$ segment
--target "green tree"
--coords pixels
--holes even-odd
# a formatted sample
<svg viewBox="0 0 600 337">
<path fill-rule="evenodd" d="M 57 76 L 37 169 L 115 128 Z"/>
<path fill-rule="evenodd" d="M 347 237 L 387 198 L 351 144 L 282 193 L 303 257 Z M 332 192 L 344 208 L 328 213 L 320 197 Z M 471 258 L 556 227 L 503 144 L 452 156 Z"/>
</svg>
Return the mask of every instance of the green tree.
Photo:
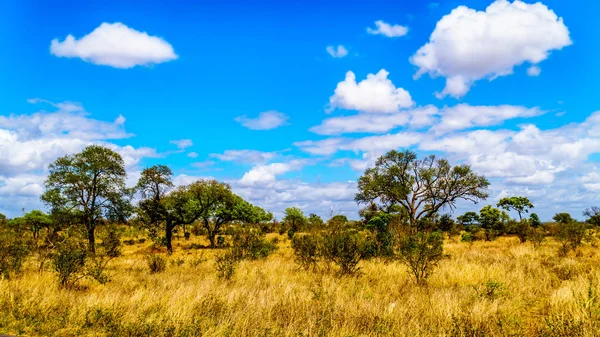
<svg viewBox="0 0 600 337">
<path fill-rule="evenodd" d="M 479 215 L 475 212 L 469 211 L 462 215 L 457 217 L 457 221 L 462 225 L 468 228 L 469 227 L 475 225 L 479 223 Z"/>
<path fill-rule="evenodd" d="M 571 216 L 569 213 L 564 212 L 562 213 L 557 213 L 553 216 L 553 220 L 559 223 L 563 224 L 567 224 L 575 221 Z"/>
<path fill-rule="evenodd" d="M 307 221 L 302 210 L 296 207 L 290 207 L 285 209 L 284 214 L 285 214 L 283 220 L 287 225 L 290 229 L 291 237 L 295 233 L 301 230 L 304 225 L 305 225 Z"/>
<path fill-rule="evenodd" d="M 541 226 L 541 222 L 539 216 L 535 213 L 531 213 L 530 215 L 530 219 L 531 225 L 535 228 Z"/>
<path fill-rule="evenodd" d="M 513 210 L 517 212 L 520 220 L 522 220 L 523 213 L 528 213 L 529 209 L 534 208 L 533 204 L 529 200 L 527 197 L 515 196 L 513 197 L 507 197 L 503 198 L 498 202 L 497 206 L 507 211 Z"/>
<path fill-rule="evenodd" d="M 438 223 L 438 227 L 441 231 L 446 232 L 448 232 L 452 230 L 452 229 L 455 225 L 455 223 L 450 214 L 444 214 L 439 218 Z"/>
<path fill-rule="evenodd" d="M 132 213 L 128 198 L 129 194 L 125 186 L 126 173 L 122 157 L 117 153 L 105 147 L 92 144 L 79 153 L 58 158 L 55 162 L 49 165 L 49 174 L 45 182 L 46 190 L 40 198 L 51 207 L 55 212 L 60 210 L 77 217 L 77 222 L 85 227 L 88 241 L 88 249 L 91 253 L 95 253 L 95 232 L 102 219 L 119 220 L 124 220 Z"/>
<path fill-rule="evenodd" d="M 430 217 L 444 207 L 453 209 L 457 200 L 468 200 L 475 203 L 488 197 L 486 190 L 489 184 L 485 177 L 475 174 L 468 165 L 451 166 L 446 159 L 439 159 L 432 155 L 419 160 L 414 152 L 408 150 L 403 152 L 393 150 L 378 158 L 373 168 L 368 168 L 358 182 L 358 192 L 355 197 L 356 202 L 369 204 L 375 202 L 381 203 L 386 211 L 395 206 L 400 205 L 407 212 L 409 224 L 416 228 L 420 217 Z"/>
<path fill-rule="evenodd" d="M 193 199 L 193 208 L 199 211 L 199 217 L 202 221 L 207 232 L 211 248 L 216 247 L 216 237 L 220 232 L 223 225 L 236 221 L 245 222 L 253 222 L 268 221 L 267 218 L 272 218 L 271 214 L 258 207 L 251 204 L 232 192 L 229 185 L 215 180 L 201 180 L 194 183 L 189 186 L 189 191 Z"/>
<path fill-rule="evenodd" d="M 486 232 L 486 238 L 490 240 L 504 233 L 506 229 L 506 223 L 510 218 L 507 213 L 501 210 L 490 205 L 486 205 L 480 210 L 479 219 L 481 226 Z"/>
<path fill-rule="evenodd" d="M 324 222 L 322 218 L 318 215 L 313 213 L 310 213 L 307 219 L 307 223 L 310 228 L 314 230 L 317 229 L 322 229 L 324 224 Z"/>
<path fill-rule="evenodd" d="M 415 278 L 417 284 L 421 284 L 425 283 L 431 272 L 443 256 L 443 236 L 441 232 L 437 231 L 432 233 L 420 232 L 400 238 L 399 251 L 400 259 L 407 265 Z"/>
<path fill-rule="evenodd" d="M 595 207 L 595 206 L 588 209 L 586 209 L 583 214 L 585 216 L 589 218 L 585 220 L 587 221 L 586 222 L 592 225 L 596 226 L 600 226 L 600 207 Z"/>
<path fill-rule="evenodd" d="M 11 224 L 19 227 L 26 228 L 32 232 L 33 238 L 37 241 L 40 231 L 45 228 L 49 230 L 52 226 L 53 222 L 50 216 L 41 211 L 37 210 L 32 210 L 21 217 L 15 218 L 10 220 Z"/>
</svg>

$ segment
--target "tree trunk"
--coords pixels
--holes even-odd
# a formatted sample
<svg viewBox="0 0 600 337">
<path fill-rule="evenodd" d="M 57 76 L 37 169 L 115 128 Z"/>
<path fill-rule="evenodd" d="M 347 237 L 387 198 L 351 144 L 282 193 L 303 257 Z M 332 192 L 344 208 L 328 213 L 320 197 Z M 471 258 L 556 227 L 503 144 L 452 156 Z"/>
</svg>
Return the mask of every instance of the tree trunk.
<svg viewBox="0 0 600 337">
<path fill-rule="evenodd" d="M 170 221 L 168 221 L 165 226 L 165 232 L 166 244 L 167 252 L 169 255 L 173 253 L 172 240 L 172 235 L 173 227 L 174 227 Z"/>
<path fill-rule="evenodd" d="M 208 235 L 210 243 L 210 248 L 215 248 L 216 246 L 215 240 L 216 236 L 216 233 L 213 231 L 208 230 Z"/>
<path fill-rule="evenodd" d="M 93 254 L 97 253 L 96 252 L 95 247 L 95 226 L 93 225 L 88 225 L 87 229 L 88 239 L 88 250 Z"/>
</svg>

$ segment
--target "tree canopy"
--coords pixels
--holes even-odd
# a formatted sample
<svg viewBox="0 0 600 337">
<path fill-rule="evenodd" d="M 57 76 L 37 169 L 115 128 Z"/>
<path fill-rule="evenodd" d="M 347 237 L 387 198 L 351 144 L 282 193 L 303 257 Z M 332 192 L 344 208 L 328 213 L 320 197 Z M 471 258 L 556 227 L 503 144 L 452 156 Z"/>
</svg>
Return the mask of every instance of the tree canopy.
<svg viewBox="0 0 600 337">
<path fill-rule="evenodd" d="M 373 168 L 368 168 L 358 182 L 359 192 L 355 195 L 355 200 L 360 203 L 368 203 L 378 202 L 388 212 L 396 206 L 400 206 L 406 211 L 410 225 L 416 226 L 421 217 L 430 217 L 444 207 L 454 209 L 458 200 L 467 200 L 475 203 L 488 197 L 487 190 L 489 183 L 486 178 L 473 172 L 468 165 L 451 166 L 447 160 L 437 158 L 433 155 L 418 160 L 416 153 L 408 150 L 401 152 L 393 150 L 378 158 Z"/>
<path fill-rule="evenodd" d="M 127 197 L 129 193 L 125 186 L 126 173 L 122 157 L 113 150 L 97 145 L 90 145 L 81 152 L 73 155 L 69 155 L 58 158 L 55 162 L 49 165 L 49 174 L 45 182 L 46 190 L 40 198 L 54 210 L 77 217 L 77 223 L 83 224 L 87 232 L 89 249 L 93 254 L 95 250 L 95 229 L 101 219 L 124 220 L 131 214 L 131 207 Z"/>
<path fill-rule="evenodd" d="M 530 201 L 527 197 L 515 196 L 511 197 L 507 197 L 503 198 L 497 203 L 497 207 L 499 207 L 507 211 L 513 210 L 517 212 L 520 220 L 522 220 L 523 213 L 528 213 L 529 209 L 534 208 L 533 204 Z"/>
</svg>

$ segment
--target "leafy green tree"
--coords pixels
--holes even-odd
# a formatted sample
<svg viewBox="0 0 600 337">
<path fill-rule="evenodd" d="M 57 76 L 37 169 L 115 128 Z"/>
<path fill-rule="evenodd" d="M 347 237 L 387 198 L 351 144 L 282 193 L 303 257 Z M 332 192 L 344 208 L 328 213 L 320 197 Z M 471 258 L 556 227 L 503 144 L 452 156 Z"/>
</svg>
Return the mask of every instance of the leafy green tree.
<svg viewBox="0 0 600 337">
<path fill-rule="evenodd" d="M 372 255 L 378 256 L 391 257 L 394 253 L 394 249 L 393 245 L 394 243 L 392 234 L 390 230 L 390 223 L 392 219 L 392 215 L 382 212 L 381 211 L 378 215 L 371 217 L 369 221 L 365 227 L 375 233 L 376 252 Z"/>
<path fill-rule="evenodd" d="M 469 211 L 462 215 L 457 217 L 457 221 L 462 225 L 468 228 L 469 227 L 475 225 L 479 223 L 479 215 L 475 212 Z"/>
<path fill-rule="evenodd" d="M 553 218 L 553 220 L 559 223 L 563 224 L 567 224 L 575 221 L 571 216 L 569 213 L 564 212 L 562 213 L 556 213 Z"/>
<path fill-rule="evenodd" d="M 238 221 L 243 222 L 253 222 L 262 221 L 273 216 L 260 208 L 251 204 L 232 192 L 229 185 L 215 180 L 199 180 L 189 186 L 189 192 L 192 197 L 192 202 L 191 209 L 195 209 L 199 211 L 199 217 L 202 221 L 207 232 L 211 248 L 216 247 L 216 238 L 224 224 Z"/>
<path fill-rule="evenodd" d="M 369 204 L 379 202 L 386 211 L 399 204 L 407 213 L 409 224 L 416 228 L 420 217 L 430 217 L 444 207 L 453 209 L 457 200 L 468 200 L 475 203 L 488 197 L 486 190 L 489 184 L 485 177 L 475 174 L 468 165 L 451 166 L 447 160 L 439 159 L 432 155 L 419 160 L 414 152 L 408 150 L 401 152 L 393 150 L 378 158 L 373 168 L 368 168 L 358 182 L 358 192 L 355 197 L 356 202 Z"/>
<path fill-rule="evenodd" d="M 327 225 L 330 230 L 336 231 L 342 230 L 347 228 L 349 223 L 348 218 L 344 215 L 339 214 L 332 217 L 332 218 L 327 221 Z"/>
<path fill-rule="evenodd" d="M 316 214 L 312 213 L 310 213 L 307 219 L 307 223 L 310 228 L 314 230 L 315 229 L 322 229 L 324 224 L 324 222 L 322 218 Z"/>
<path fill-rule="evenodd" d="M 531 213 L 530 215 L 530 219 L 531 225 L 535 228 L 541 226 L 541 222 L 539 216 L 535 213 Z"/>
<path fill-rule="evenodd" d="M 285 214 L 283 220 L 287 225 L 290 229 L 289 230 L 290 236 L 293 236 L 293 234 L 301 230 L 304 225 L 305 225 L 307 221 L 302 210 L 296 207 L 290 207 L 285 209 L 284 214 Z"/>
<path fill-rule="evenodd" d="M 533 204 L 529 200 L 527 197 L 515 196 L 513 197 L 507 197 L 503 198 L 498 202 L 497 206 L 507 211 L 513 210 L 517 212 L 520 220 L 522 220 L 523 213 L 528 213 L 529 209 L 534 208 Z"/>
<path fill-rule="evenodd" d="M 594 206 L 589 209 L 586 209 L 583 214 L 585 216 L 589 218 L 585 220 L 587 221 L 586 222 L 592 225 L 596 226 L 600 226 L 600 207 L 598 207 Z"/>
<path fill-rule="evenodd" d="M 20 217 L 9 220 L 12 226 L 17 226 L 22 228 L 26 228 L 32 232 L 33 238 L 37 241 L 40 231 L 45 228 L 49 230 L 52 226 L 53 222 L 50 216 L 41 211 L 37 210 L 33 210 Z"/>
<path fill-rule="evenodd" d="M 1 213 L 0 214 L 0 226 L 2 226 L 6 224 L 7 220 L 7 219 L 6 215 L 5 215 Z"/>
<path fill-rule="evenodd" d="M 486 205 L 480 210 L 479 219 L 481 226 L 486 232 L 486 238 L 490 240 L 504 233 L 506 229 L 506 223 L 510 218 L 507 213 L 501 210 L 490 205 Z"/>
<path fill-rule="evenodd" d="M 448 232 L 452 230 L 452 229 L 455 225 L 455 223 L 450 214 L 444 214 L 439 218 L 438 223 L 438 227 L 441 231 L 446 232 Z"/>
<path fill-rule="evenodd" d="M 88 249 L 91 253 L 95 253 L 95 235 L 96 227 L 101 223 L 102 219 L 117 220 L 124 220 L 131 215 L 131 206 L 128 199 L 129 193 L 125 186 L 126 173 L 122 157 L 117 153 L 105 147 L 91 144 L 79 153 L 58 158 L 55 162 L 49 165 L 49 174 L 45 182 L 46 190 L 40 198 L 55 211 L 60 210 L 77 217 L 77 222 L 85 227 L 88 241 Z"/>
</svg>

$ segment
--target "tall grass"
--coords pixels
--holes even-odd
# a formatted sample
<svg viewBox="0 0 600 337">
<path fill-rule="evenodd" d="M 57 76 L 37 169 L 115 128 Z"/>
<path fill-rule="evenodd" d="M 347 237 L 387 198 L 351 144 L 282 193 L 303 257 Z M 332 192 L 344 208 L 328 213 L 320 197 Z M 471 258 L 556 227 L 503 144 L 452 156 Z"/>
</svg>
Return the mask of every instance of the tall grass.
<svg viewBox="0 0 600 337">
<path fill-rule="evenodd" d="M 112 281 L 103 285 L 90 282 L 75 290 L 58 288 L 55 275 L 48 271 L 39 273 L 31 260 L 22 277 L 0 280 L 0 332 L 33 336 L 428 336 L 600 336 L 600 258 L 597 249 L 586 245 L 565 259 L 557 257 L 558 244 L 551 241 L 536 249 L 530 243 L 520 244 L 517 238 L 501 238 L 493 242 L 457 243 L 447 241 L 443 259 L 425 286 L 417 286 L 403 265 L 376 260 L 362 261 L 359 275 L 340 277 L 338 272 L 321 269 L 314 272 L 306 272 L 295 264 L 288 239 L 280 236 L 278 251 L 264 260 L 242 261 L 230 281 L 218 279 L 214 268 L 214 250 L 184 249 L 190 242 L 180 241 L 175 253 L 170 259 L 184 259 L 184 263 L 169 264 L 164 273 L 150 274 L 145 258 L 150 248 L 148 243 L 126 246 L 122 256 L 112 261 L 108 271 Z"/>
</svg>

